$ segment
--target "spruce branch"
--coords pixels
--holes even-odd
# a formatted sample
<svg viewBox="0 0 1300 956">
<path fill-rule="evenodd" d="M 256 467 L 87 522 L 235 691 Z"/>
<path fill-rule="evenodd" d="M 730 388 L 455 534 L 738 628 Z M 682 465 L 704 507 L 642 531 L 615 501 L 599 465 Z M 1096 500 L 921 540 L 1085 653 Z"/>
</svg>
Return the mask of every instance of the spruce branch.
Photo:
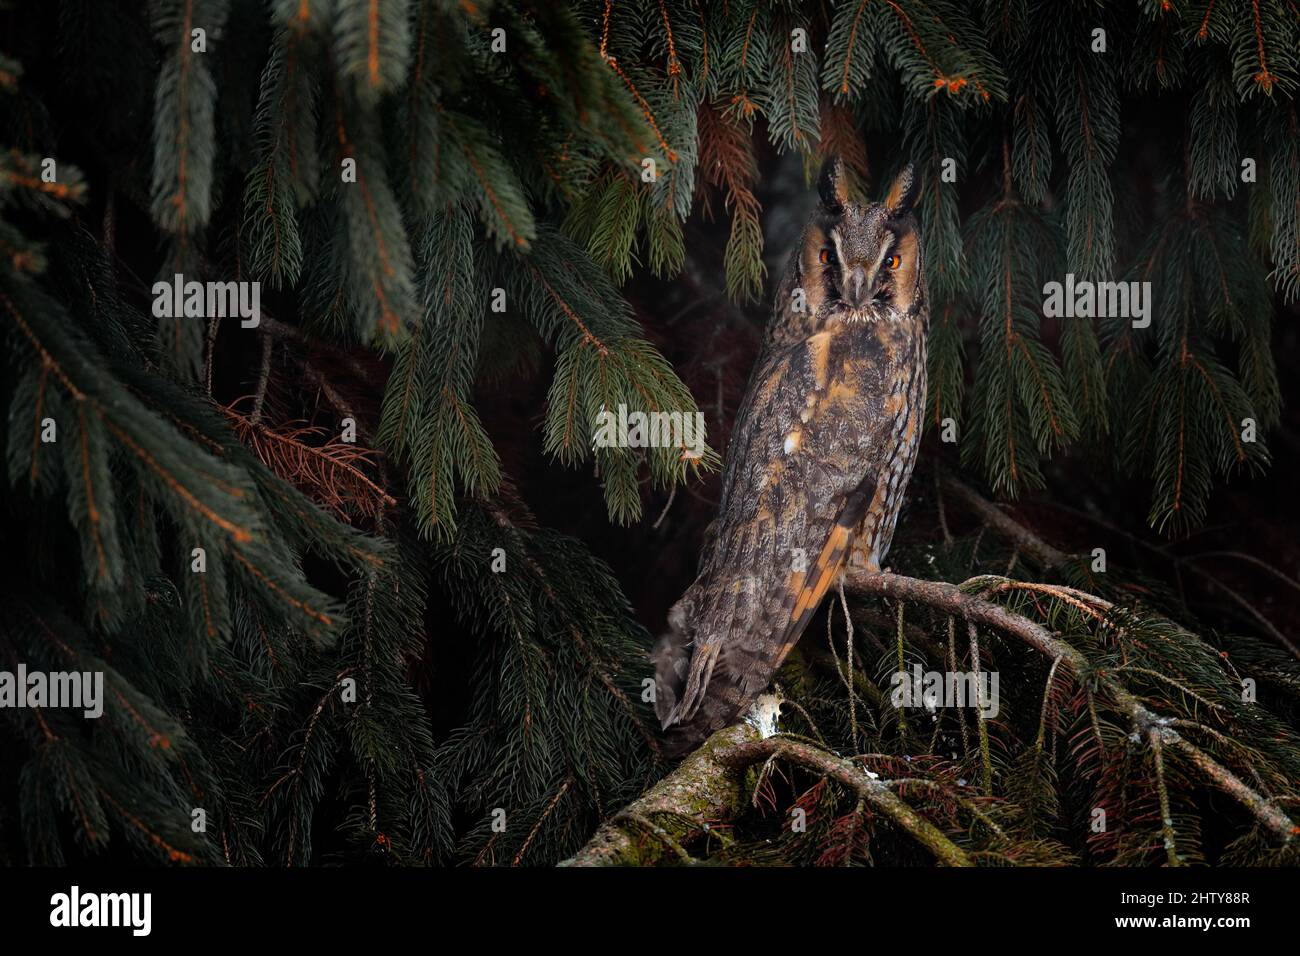
<svg viewBox="0 0 1300 956">
<path fill-rule="evenodd" d="M 155 99 L 152 190 L 152 211 L 155 221 L 173 233 L 185 234 L 205 225 L 210 215 L 216 145 L 215 106 L 218 90 L 209 66 L 209 56 L 195 50 L 194 29 L 202 30 L 206 42 L 214 42 L 229 12 L 226 0 L 158 0 L 153 6 L 153 25 L 156 39 L 164 51 Z"/>
<path fill-rule="evenodd" d="M 884 815 L 928 849 L 941 865 L 964 867 L 973 865 L 969 856 L 897 795 L 893 788 L 897 781 L 879 780 L 870 777 L 850 760 L 836 756 L 809 744 L 778 737 L 771 737 L 761 740 L 735 744 L 722 751 L 717 757 L 726 767 L 744 768 L 773 757 L 786 760 L 831 778 L 852 790 L 873 808 Z"/>
<path fill-rule="evenodd" d="M 1095 666 L 1082 653 L 1040 624 L 1003 606 L 970 594 L 961 586 L 906 577 L 890 573 L 871 574 L 851 570 L 845 577 L 848 589 L 862 595 L 913 601 L 962 618 L 973 624 L 983 624 L 1020 639 L 1050 660 L 1062 659 L 1079 681 L 1094 681 L 1115 708 L 1129 717 L 1140 735 L 1154 727 L 1162 730 L 1161 740 L 1166 747 L 1176 750 L 1189 760 L 1208 782 L 1234 798 L 1284 843 L 1289 843 L 1300 831 L 1290 817 L 1195 745 L 1170 727 L 1168 718 L 1154 713 L 1137 697 L 1103 669 Z"/>
<path fill-rule="evenodd" d="M 728 295 L 735 301 L 747 301 L 761 294 L 765 269 L 762 261 L 763 241 L 759 203 L 753 191 L 758 177 L 750 133 L 739 123 L 728 120 L 715 105 L 701 106 L 699 117 L 700 163 L 705 182 L 724 190 L 724 205 L 732 214 L 732 227 L 724 255 Z"/>
<path fill-rule="evenodd" d="M 361 515 L 375 516 L 384 505 L 394 506 L 397 501 L 359 467 L 374 464 L 372 450 L 340 439 L 325 429 L 304 424 L 272 426 L 240 412 L 233 407 L 221 408 L 241 440 L 246 443 L 263 462 L 282 478 L 309 494 L 312 499 L 345 520 L 350 509 L 355 508 Z"/>
</svg>

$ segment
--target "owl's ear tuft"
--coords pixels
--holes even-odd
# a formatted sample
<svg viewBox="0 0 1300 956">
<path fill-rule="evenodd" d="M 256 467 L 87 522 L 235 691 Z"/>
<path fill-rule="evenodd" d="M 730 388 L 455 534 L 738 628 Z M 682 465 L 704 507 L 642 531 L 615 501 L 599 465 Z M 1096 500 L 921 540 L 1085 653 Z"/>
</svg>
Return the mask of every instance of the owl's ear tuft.
<svg viewBox="0 0 1300 956">
<path fill-rule="evenodd" d="M 913 166 L 909 163 L 898 173 L 891 186 L 884 202 L 887 211 L 891 217 L 895 217 L 904 215 L 911 210 L 919 189 L 919 184 L 915 175 Z"/>
<path fill-rule="evenodd" d="M 824 162 L 819 178 L 819 193 L 823 206 L 830 212 L 838 211 L 849 199 L 849 184 L 844 165 L 839 156 L 832 156 Z"/>
</svg>

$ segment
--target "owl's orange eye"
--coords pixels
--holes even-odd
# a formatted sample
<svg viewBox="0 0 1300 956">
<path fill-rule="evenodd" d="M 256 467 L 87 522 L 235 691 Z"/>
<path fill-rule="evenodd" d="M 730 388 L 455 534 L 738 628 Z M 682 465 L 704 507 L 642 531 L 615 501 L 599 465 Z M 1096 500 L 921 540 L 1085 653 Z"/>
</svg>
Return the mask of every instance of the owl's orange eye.
<svg viewBox="0 0 1300 956">
<path fill-rule="evenodd" d="M 888 258 L 886 265 L 891 270 L 897 270 L 901 264 L 901 257 L 897 255 L 893 255 Z"/>
<path fill-rule="evenodd" d="M 819 260 L 822 264 L 826 264 L 830 263 L 832 255 L 830 248 L 823 248 L 819 254 Z"/>
</svg>

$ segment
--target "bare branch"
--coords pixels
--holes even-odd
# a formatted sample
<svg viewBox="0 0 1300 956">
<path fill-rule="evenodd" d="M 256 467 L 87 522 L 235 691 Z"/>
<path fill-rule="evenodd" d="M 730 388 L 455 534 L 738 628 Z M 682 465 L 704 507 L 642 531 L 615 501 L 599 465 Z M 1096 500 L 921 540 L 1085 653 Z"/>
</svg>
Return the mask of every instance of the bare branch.
<svg viewBox="0 0 1300 956">
<path fill-rule="evenodd" d="M 1009 516 L 998 507 L 967 485 L 954 477 L 948 476 L 943 479 L 942 486 L 958 497 L 985 522 L 1001 535 L 1011 541 L 1022 551 L 1032 556 L 1045 570 L 1067 563 L 1071 555 L 1052 546 L 1027 527 Z"/>
<path fill-rule="evenodd" d="M 848 759 L 833 755 L 808 744 L 779 737 L 772 737 L 739 744 L 722 751 L 718 756 L 721 763 L 741 770 L 770 757 L 786 760 L 825 775 L 848 787 L 929 849 L 940 863 L 950 866 L 974 866 L 968 855 L 933 825 L 918 814 L 892 790 L 889 781 L 874 779 Z"/>
<path fill-rule="evenodd" d="M 890 573 L 872 573 L 850 570 L 845 584 L 857 594 L 914 601 L 972 622 L 994 627 L 1025 642 L 1053 661 L 1058 658 L 1080 678 L 1088 677 L 1104 690 L 1114 707 L 1131 718 L 1137 733 L 1144 738 L 1152 727 L 1159 728 L 1163 746 L 1182 752 L 1209 783 L 1236 799 L 1262 824 L 1288 843 L 1300 830 L 1288 816 L 1173 728 L 1170 719 L 1156 714 L 1111 676 L 1094 670 L 1084 654 L 1036 622 L 948 583 L 920 580 Z"/>
</svg>

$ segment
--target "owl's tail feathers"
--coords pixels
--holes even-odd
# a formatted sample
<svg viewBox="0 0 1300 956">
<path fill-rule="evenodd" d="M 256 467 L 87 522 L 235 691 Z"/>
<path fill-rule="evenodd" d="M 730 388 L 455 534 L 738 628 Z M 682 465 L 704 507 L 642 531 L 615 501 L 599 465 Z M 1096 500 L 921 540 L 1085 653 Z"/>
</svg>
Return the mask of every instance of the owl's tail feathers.
<svg viewBox="0 0 1300 956">
<path fill-rule="evenodd" d="M 655 712 L 665 733 L 665 750 L 671 756 L 682 756 L 698 747 L 712 732 L 725 724 L 729 715 L 719 712 L 735 703 L 724 693 L 725 700 L 706 693 L 713 668 L 719 656 L 721 641 L 708 641 L 692 648 L 694 632 L 689 615 L 694 608 L 689 592 L 668 615 L 670 630 L 659 639 L 651 655 L 655 670 Z"/>
<path fill-rule="evenodd" d="M 691 709 L 686 708 L 684 677 L 677 683 L 663 680 L 661 676 L 664 672 L 661 668 L 666 664 L 671 677 L 683 676 L 690 665 L 690 657 L 683 653 L 679 658 L 667 643 L 671 637 L 664 636 L 656 649 L 657 677 L 656 712 L 665 731 L 664 743 L 666 753 L 671 756 L 680 757 L 698 748 L 712 733 L 734 721 L 740 701 L 738 686 L 724 682 L 715 682 L 708 693 L 698 694 Z"/>
<path fill-rule="evenodd" d="M 673 608 L 668 615 L 670 630 L 660 638 L 650 656 L 655 668 L 655 712 L 666 734 L 665 740 L 666 750 L 670 755 L 681 756 L 702 744 L 712 732 L 729 723 L 740 704 L 739 689 L 729 681 L 711 681 L 724 643 L 718 638 L 700 637 L 696 627 L 698 609 L 695 600 L 699 589 L 693 586 Z"/>
<path fill-rule="evenodd" d="M 684 690 L 676 706 L 675 723 L 688 720 L 695 716 L 701 704 L 705 699 L 714 670 L 719 658 L 722 642 L 716 639 L 709 639 L 695 647 L 691 658 L 688 677 Z"/>
<path fill-rule="evenodd" d="M 696 605 L 701 586 L 698 581 L 692 585 L 672 608 L 668 615 L 669 632 L 661 637 L 651 655 L 655 668 L 655 710 L 663 729 L 692 719 L 704 698 L 723 643 L 715 637 L 701 636 L 698 629 L 699 609 Z"/>
</svg>

